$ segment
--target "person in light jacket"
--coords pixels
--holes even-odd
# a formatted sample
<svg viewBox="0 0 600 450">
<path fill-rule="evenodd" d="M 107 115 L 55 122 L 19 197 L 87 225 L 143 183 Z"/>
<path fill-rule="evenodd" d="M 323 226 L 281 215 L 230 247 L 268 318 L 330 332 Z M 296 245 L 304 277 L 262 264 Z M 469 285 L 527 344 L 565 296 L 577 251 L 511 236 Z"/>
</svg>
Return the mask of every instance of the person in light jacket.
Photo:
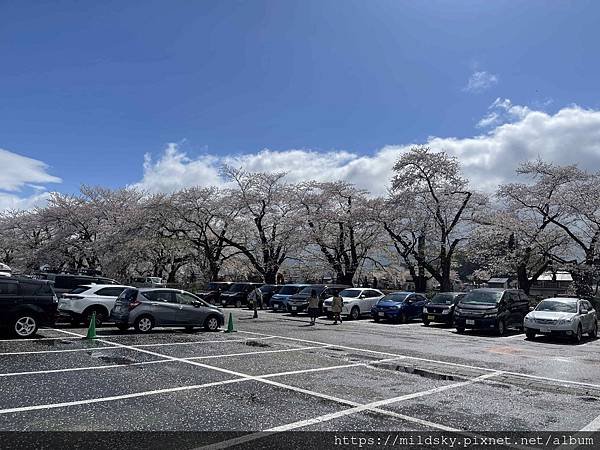
<svg viewBox="0 0 600 450">
<path fill-rule="evenodd" d="M 310 325 L 315 325 L 317 316 L 319 315 L 319 298 L 315 289 L 311 290 L 311 295 L 308 300 L 309 302 L 308 307 L 308 311 L 310 318 Z"/>
<path fill-rule="evenodd" d="M 332 305 L 331 310 L 333 314 L 334 322 L 335 326 L 338 322 L 342 323 L 341 314 L 343 306 L 343 301 L 342 296 L 341 298 L 337 292 L 333 297 L 332 300 Z"/>
</svg>

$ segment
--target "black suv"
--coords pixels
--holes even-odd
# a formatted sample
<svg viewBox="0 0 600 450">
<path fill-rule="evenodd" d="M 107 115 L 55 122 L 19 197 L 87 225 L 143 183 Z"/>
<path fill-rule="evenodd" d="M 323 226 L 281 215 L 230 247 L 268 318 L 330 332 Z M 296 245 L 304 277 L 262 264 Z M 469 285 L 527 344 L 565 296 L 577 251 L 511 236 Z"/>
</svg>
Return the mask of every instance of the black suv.
<svg viewBox="0 0 600 450">
<path fill-rule="evenodd" d="M 529 303 L 528 298 L 522 290 L 514 289 L 483 288 L 472 290 L 457 303 L 454 312 L 454 325 L 458 333 L 463 333 L 465 328 L 494 330 L 499 335 L 503 335 L 507 327 L 523 328 L 524 316 L 529 313 Z"/>
<path fill-rule="evenodd" d="M 213 305 L 219 303 L 220 303 L 220 295 L 228 290 L 234 283 L 229 281 L 222 281 L 220 282 L 209 282 L 206 287 L 204 291 L 195 292 L 199 297 Z"/>
<path fill-rule="evenodd" d="M 4 277 L 0 278 L 0 328 L 8 329 L 12 335 L 22 338 L 27 338 L 34 335 L 40 325 L 53 325 L 56 319 L 57 313 L 58 299 L 50 282 L 23 277 Z"/>
<path fill-rule="evenodd" d="M 43 273 L 35 275 L 37 278 L 47 280 L 54 283 L 53 288 L 58 295 L 69 292 L 82 285 L 95 284 L 120 284 L 116 281 L 105 277 L 85 275 L 73 274 L 64 274 Z"/>
<path fill-rule="evenodd" d="M 231 306 L 240 307 L 248 304 L 248 295 L 255 289 L 261 287 L 264 283 L 239 282 L 232 284 L 228 290 L 220 294 L 220 302 L 223 307 Z"/>
<path fill-rule="evenodd" d="M 455 305 L 467 294 L 458 292 L 439 292 L 428 302 L 423 309 L 422 318 L 423 323 L 426 327 L 432 322 L 436 322 L 445 323 L 449 325 L 453 325 L 454 311 Z"/>
<path fill-rule="evenodd" d="M 327 285 L 323 284 L 314 284 L 306 287 L 299 292 L 291 296 L 288 301 L 287 306 L 288 312 L 294 315 L 308 309 L 308 300 L 311 294 L 312 290 L 315 290 L 319 299 L 319 308 L 321 312 L 322 310 L 323 303 L 325 299 L 333 296 L 345 289 L 352 286 L 336 284 Z"/>
</svg>

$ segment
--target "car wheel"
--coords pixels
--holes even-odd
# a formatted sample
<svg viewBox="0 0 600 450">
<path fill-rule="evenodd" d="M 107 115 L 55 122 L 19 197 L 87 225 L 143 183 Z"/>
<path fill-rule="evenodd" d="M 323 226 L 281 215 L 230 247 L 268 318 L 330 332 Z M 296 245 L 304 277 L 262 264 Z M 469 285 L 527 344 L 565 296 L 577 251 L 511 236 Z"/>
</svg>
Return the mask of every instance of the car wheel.
<svg viewBox="0 0 600 450">
<path fill-rule="evenodd" d="M 154 321 L 152 317 L 147 315 L 144 315 L 139 317 L 135 320 L 134 327 L 137 331 L 143 333 L 147 333 L 151 331 L 154 326 Z"/>
<path fill-rule="evenodd" d="M 349 318 L 353 320 L 357 320 L 360 316 L 360 310 L 358 306 L 354 306 L 351 310 L 349 317 Z"/>
<path fill-rule="evenodd" d="M 496 328 L 496 332 L 498 336 L 502 336 L 504 335 L 506 330 L 505 328 L 505 324 L 503 320 L 499 320 L 497 323 Z"/>
<path fill-rule="evenodd" d="M 28 338 L 34 335 L 37 331 L 38 327 L 38 323 L 35 317 L 31 314 L 21 314 L 16 317 L 13 321 L 11 328 L 12 333 L 16 336 L 20 338 Z"/>
<path fill-rule="evenodd" d="M 577 344 L 581 343 L 582 337 L 582 329 L 581 324 L 579 324 L 573 340 L 575 344 Z"/>
<path fill-rule="evenodd" d="M 380 320 L 379 316 L 378 315 L 374 315 L 373 318 L 373 319 L 375 322 L 379 322 Z"/>
<path fill-rule="evenodd" d="M 403 324 L 407 322 L 407 318 L 405 313 L 403 312 L 397 316 L 397 322 L 401 324 Z"/>
<path fill-rule="evenodd" d="M 598 333 L 597 326 L 597 321 L 594 321 L 593 326 L 590 332 L 589 331 L 589 336 L 594 339 L 597 338 Z"/>
<path fill-rule="evenodd" d="M 536 332 L 531 330 L 526 330 L 526 335 L 527 339 L 534 340 L 536 336 Z"/>
<path fill-rule="evenodd" d="M 426 327 L 430 325 L 430 321 L 427 320 L 423 320 L 423 325 L 426 326 Z"/>
<path fill-rule="evenodd" d="M 458 327 L 457 325 L 456 330 L 458 334 L 463 334 L 465 332 L 465 328 L 463 327 Z"/>
<path fill-rule="evenodd" d="M 206 320 L 204 326 L 205 330 L 208 331 L 213 332 L 218 330 L 219 326 L 219 321 L 217 317 L 215 316 L 209 316 Z"/>
<path fill-rule="evenodd" d="M 95 323 L 96 327 L 100 327 L 103 323 L 106 320 L 107 316 L 106 312 L 99 308 L 90 308 L 83 312 L 84 323 L 87 327 L 90 324 L 92 316 L 95 311 L 96 314 L 95 319 Z"/>
<path fill-rule="evenodd" d="M 239 300 L 238 299 L 235 303 L 235 307 L 237 308 L 241 308 L 242 304 L 243 303 Z"/>
<path fill-rule="evenodd" d="M 293 316 L 296 316 L 297 314 L 297 312 L 291 312 L 289 313 Z"/>
<path fill-rule="evenodd" d="M 127 324 L 121 324 L 117 325 L 117 327 L 120 331 L 124 331 L 123 332 L 128 330 L 129 329 L 129 325 Z"/>
</svg>

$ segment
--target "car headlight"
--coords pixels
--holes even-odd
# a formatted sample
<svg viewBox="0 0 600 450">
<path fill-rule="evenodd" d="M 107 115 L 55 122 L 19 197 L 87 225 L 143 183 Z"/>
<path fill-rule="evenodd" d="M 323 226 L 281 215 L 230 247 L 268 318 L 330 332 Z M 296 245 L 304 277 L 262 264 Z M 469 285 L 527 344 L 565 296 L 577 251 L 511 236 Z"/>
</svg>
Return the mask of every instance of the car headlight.
<svg viewBox="0 0 600 450">
<path fill-rule="evenodd" d="M 454 311 L 455 316 L 460 316 L 462 312 L 461 310 L 457 308 L 456 310 L 455 308 L 455 313 Z"/>
<path fill-rule="evenodd" d="M 444 309 L 443 311 L 442 309 L 442 314 L 444 315 L 448 315 L 451 311 L 451 309 Z"/>
<path fill-rule="evenodd" d="M 531 322 L 534 320 L 531 317 L 527 316 L 525 316 L 524 321 L 527 322 Z"/>
<path fill-rule="evenodd" d="M 566 321 L 568 320 L 562 319 L 558 321 L 557 324 L 560 325 L 564 325 L 568 322 Z"/>
<path fill-rule="evenodd" d="M 396 305 L 395 307 L 394 305 L 394 309 L 398 310 L 402 308 L 400 305 Z"/>
<path fill-rule="evenodd" d="M 425 313 L 427 313 L 428 312 L 426 307 L 423 307 L 423 308 L 422 312 Z"/>
</svg>

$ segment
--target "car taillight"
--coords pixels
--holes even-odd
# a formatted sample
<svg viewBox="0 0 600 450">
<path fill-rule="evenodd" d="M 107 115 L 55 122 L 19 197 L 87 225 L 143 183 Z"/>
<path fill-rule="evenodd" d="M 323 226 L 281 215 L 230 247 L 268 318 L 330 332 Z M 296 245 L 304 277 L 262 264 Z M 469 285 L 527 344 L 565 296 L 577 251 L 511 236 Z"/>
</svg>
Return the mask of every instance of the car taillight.
<svg viewBox="0 0 600 450">
<path fill-rule="evenodd" d="M 86 297 L 79 295 L 68 294 L 64 294 L 63 293 L 62 298 L 67 299 L 82 299 Z"/>
<path fill-rule="evenodd" d="M 140 301 L 136 299 L 129 303 L 128 308 L 130 312 L 132 310 L 141 304 L 141 302 Z"/>
</svg>

